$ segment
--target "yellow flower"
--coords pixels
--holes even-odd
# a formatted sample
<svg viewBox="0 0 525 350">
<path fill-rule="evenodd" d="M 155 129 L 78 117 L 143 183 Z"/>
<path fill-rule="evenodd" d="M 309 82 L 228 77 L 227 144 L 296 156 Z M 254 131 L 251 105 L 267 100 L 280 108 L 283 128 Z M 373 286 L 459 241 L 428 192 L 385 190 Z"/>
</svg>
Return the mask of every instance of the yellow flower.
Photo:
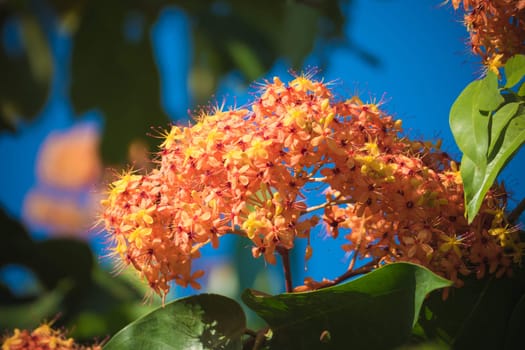
<svg viewBox="0 0 525 350">
<path fill-rule="evenodd" d="M 445 253 L 451 250 L 452 249 L 457 256 L 461 258 L 462 257 L 462 253 L 461 252 L 460 247 L 463 243 L 462 244 L 462 239 L 458 239 L 456 235 L 451 236 L 445 235 L 444 234 L 439 237 L 444 241 L 439 247 L 440 251 Z"/>
<path fill-rule="evenodd" d="M 163 136 L 165 137 L 165 140 L 161 143 L 160 147 L 163 148 L 168 149 L 172 147 L 173 143 L 185 137 L 182 133 L 180 128 L 176 126 L 172 126 L 172 127 L 169 133 L 165 133 Z"/>
<path fill-rule="evenodd" d="M 493 71 L 496 75 L 500 76 L 499 68 L 503 67 L 503 64 L 502 60 L 504 56 L 503 54 L 496 54 L 488 60 L 486 64 L 487 66 L 488 71 Z"/>
<path fill-rule="evenodd" d="M 258 229 L 263 228 L 268 226 L 268 220 L 264 219 L 264 220 L 259 219 L 257 216 L 257 212 L 254 211 L 249 214 L 247 219 L 243 222 L 242 227 L 242 228 L 246 233 L 248 238 L 252 239 L 255 237 L 255 233 Z"/>
<path fill-rule="evenodd" d="M 138 227 L 129 235 L 128 239 L 130 242 L 134 242 L 137 248 L 139 248 L 139 249 L 143 247 L 143 240 L 142 240 L 145 236 L 149 236 L 152 232 L 152 229 L 148 227 Z"/>
</svg>

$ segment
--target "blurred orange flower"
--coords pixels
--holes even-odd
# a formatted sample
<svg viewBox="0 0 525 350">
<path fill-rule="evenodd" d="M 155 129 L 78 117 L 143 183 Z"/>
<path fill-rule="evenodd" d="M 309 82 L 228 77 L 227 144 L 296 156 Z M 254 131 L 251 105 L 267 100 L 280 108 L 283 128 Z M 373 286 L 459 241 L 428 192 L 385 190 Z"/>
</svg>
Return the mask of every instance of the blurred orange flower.
<svg viewBox="0 0 525 350">
<path fill-rule="evenodd" d="M 100 182 L 102 171 L 102 163 L 98 152 L 99 138 L 99 132 L 95 126 L 86 123 L 76 125 L 65 131 L 50 133 L 41 146 L 36 165 L 37 177 L 37 185 L 26 194 L 24 206 L 24 216 L 29 223 L 43 227 L 56 235 L 81 235 L 87 232 L 95 217 L 97 200 L 94 195 L 95 185 Z"/>
<path fill-rule="evenodd" d="M 90 186 L 97 182 L 101 176 L 102 166 L 98 152 L 99 134 L 95 128 L 89 125 L 84 124 L 80 124 L 64 132 L 53 132 L 47 137 L 42 146 L 38 157 L 37 168 L 37 174 L 39 179 L 44 183 L 50 186 L 68 190 L 79 190 Z"/>
<path fill-rule="evenodd" d="M 53 234 L 62 236 L 67 235 L 78 235 L 89 230 L 96 214 L 97 202 L 93 194 L 88 194 L 86 201 L 81 201 L 71 196 L 61 196 L 56 194 L 48 193 L 40 189 L 32 189 L 26 196 L 24 204 L 24 216 L 32 223 L 51 229 Z"/>
</svg>

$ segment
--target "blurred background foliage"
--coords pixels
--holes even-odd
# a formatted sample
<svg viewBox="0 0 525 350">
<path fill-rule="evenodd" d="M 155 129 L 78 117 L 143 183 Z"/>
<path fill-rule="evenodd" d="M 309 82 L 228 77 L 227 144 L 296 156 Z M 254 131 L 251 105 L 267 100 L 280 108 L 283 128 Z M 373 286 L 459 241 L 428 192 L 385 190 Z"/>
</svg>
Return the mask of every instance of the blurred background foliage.
<svg viewBox="0 0 525 350">
<path fill-rule="evenodd" d="M 71 1 L 50 0 L 49 2 L 37 1 L 9 1 L 0 3 L 0 24 L 3 28 L 7 22 L 15 21 L 20 30 L 23 47 L 2 49 L 0 63 L 6 73 L 0 83 L 1 128 L 16 129 L 17 120 L 22 118 L 29 120 L 35 116 L 45 102 L 53 74 L 53 61 L 44 31 L 42 12 L 54 12 L 60 29 L 70 33 L 74 40 L 71 61 L 71 77 L 70 94 L 75 110 L 80 113 L 93 108 L 101 109 L 106 119 L 104 134 L 112 137 L 102 137 L 102 157 L 107 162 L 123 162 L 130 140 L 143 137 L 149 126 L 167 124 L 168 118 L 161 106 L 159 72 L 156 65 L 150 31 L 162 9 L 174 4 L 190 17 L 193 53 L 189 84 L 195 105 L 205 104 L 215 90 L 221 77 L 233 70 L 240 71 L 247 83 L 262 76 L 280 58 L 284 58 L 293 68 L 300 69 L 305 58 L 311 51 L 317 41 L 343 41 L 343 4 L 334 0 L 323 0 L 246 2 L 240 0 L 218 1 L 170 1 L 166 0 L 146 1 L 142 0 L 124 1 L 83 0 Z M 364 56 L 373 61 L 372 55 Z M 127 127 L 123 133 L 122 124 Z"/>
<path fill-rule="evenodd" d="M 87 243 L 77 238 L 72 231 L 84 229 L 93 218 L 95 197 L 91 188 L 104 181 L 103 166 L 122 167 L 129 159 L 139 167 L 144 166 L 148 150 L 154 149 L 156 139 L 146 135 L 151 126 L 167 126 L 171 119 L 185 120 L 187 115 L 168 115 L 161 99 L 161 79 L 152 34 L 160 12 L 174 5 L 189 18 L 191 35 L 191 66 L 187 83 L 193 109 L 205 105 L 223 77 L 232 71 L 239 72 L 245 86 L 262 76 L 279 60 L 285 60 L 290 68 L 300 70 L 306 57 L 316 45 L 329 43 L 349 47 L 370 64 L 378 64 L 374 57 L 345 39 L 343 31 L 351 1 L 321 0 L 248 2 L 240 0 L 209 1 L 81 0 L 15 0 L 0 2 L 0 24 L 4 44 L 0 49 L 0 133 L 16 134 L 22 125 L 28 125 L 41 112 L 49 97 L 57 71 L 69 70 L 64 95 L 70 98 L 75 117 L 92 110 L 100 111 L 104 119 L 101 137 L 88 125 L 74 127 L 71 131 L 50 133 L 40 150 L 37 165 L 38 186 L 26 197 L 26 214 L 46 223 L 49 230 L 61 231 L 60 237 L 35 241 L 26 227 L 0 208 L 0 224 L 3 242 L 0 248 L 0 270 L 32 276 L 31 280 L 15 279 L 10 283 L 0 279 L 0 328 L 33 327 L 43 320 L 58 317 L 57 324 L 67 326 L 78 340 L 109 335 L 160 303 L 158 299 L 141 303 L 146 291 L 139 281 L 125 273 L 115 277 L 102 266 Z M 235 243 L 235 259 L 249 262 L 241 265 L 240 281 L 226 265 L 210 276 L 209 287 L 239 297 L 239 285 L 266 289 L 274 283 L 270 275 L 258 273 L 265 269 L 263 261 L 254 261 L 243 243 Z M 49 40 L 52 31 L 64 33 L 72 39 L 72 50 L 65 67 L 53 54 Z"/>
</svg>

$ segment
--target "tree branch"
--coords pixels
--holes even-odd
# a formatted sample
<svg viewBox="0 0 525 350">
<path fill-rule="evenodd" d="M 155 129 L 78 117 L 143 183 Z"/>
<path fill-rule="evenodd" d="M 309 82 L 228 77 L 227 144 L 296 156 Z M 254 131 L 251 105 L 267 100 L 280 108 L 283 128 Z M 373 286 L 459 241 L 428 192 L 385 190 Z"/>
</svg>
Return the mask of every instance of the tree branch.
<svg viewBox="0 0 525 350">
<path fill-rule="evenodd" d="M 355 201 L 352 199 L 347 199 L 343 200 L 334 200 L 328 201 L 318 205 L 309 207 L 301 213 L 304 214 L 309 213 L 315 211 L 319 209 L 322 209 L 328 206 L 338 205 L 343 204 L 353 203 Z"/>
<path fill-rule="evenodd" d="M 250 329 L 246 328 L 244 332 L 247 335 L 251 336 L 251 338 L 244 342 L 243 349 L 248 350 L 256 350 L 261 349 L 264 344 L 266 338 L 266 334 L 270 328 L 266 327 L 258 331 L 257 332 Z"/>
<path fill-rule="evenodd" d="M 354 270 L 349 270 L 340 276 L 333 280 L 325 283 L 317 289 L 321 289 L 336 285 L 354 276 L 370 272 L 373 269 L 378 267 L 378 261 L 374 260 Z"/>
<path fill-rule="evenodd" d="M 291 271 L 289 255 L 289 250 L 280 246 L 276 246 L 276 250 L 281 256 L 282 260 L 285 279 L 285 284 L 286 292 L 288 293 L 293 292 L 293 288 Z"/>
</svg>

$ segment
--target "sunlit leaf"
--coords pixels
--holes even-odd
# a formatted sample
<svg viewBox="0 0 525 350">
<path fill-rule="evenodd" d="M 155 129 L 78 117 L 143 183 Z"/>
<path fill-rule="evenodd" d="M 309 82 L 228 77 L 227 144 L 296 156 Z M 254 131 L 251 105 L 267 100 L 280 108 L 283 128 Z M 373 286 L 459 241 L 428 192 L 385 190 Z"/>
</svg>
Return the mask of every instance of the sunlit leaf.
<svg viewBox="0 0 525 350">
<path fill-rule="evenodd" d="M 471 222 L 477 213 L 488 190 L 492 185 L 498 175 L 505 166 L 507 162 L 511 160 L 515 153 L 525 142 L 525 113 L 520 112 L 511 119 L 496 141 L 488 160 L 487 167 L 482 167 L 464 154 L 461 164 L 461 174 L 464 184 L 465 197 L 467 206 L 466 211 L 469 222 Z"/>
<path fill-rule="evenodd" d="M 525 96 L 525 83 L 523 84 L 519 87 L 518 92 L 517 91 L 518 96 L 522 97 Z"/>
<path fill-rule="evenodd" d="M 503 106 L 491 116 L 490 141 L 489 149 L 487 154 L 491 154 L 501 135 L 501 133 L 508 124 L 509 122 L 516 114 L 521 103 L 511 102 Z"/>
<path fill-rule="evenodd" d="M 450 112 L 450 126 L 457 144 L 460 149 L 464 154 L 475 162 L 479 167 L 483 167 L 486 163 L 486 155 L 488 147 L 489 134 L 488 129 L 489 122 L 488 113 L 496 109 L 503 102 L 503 98 L 499 93 L 497 83 L 497 78 L 494 73 L 490 72 L 484 79 L 473 82 L 467 86 L 456 100 L 453 105 Z"/>
<path fill-rule="evenodd" d="M 393 348 L 404 343 L 410 335 L 413 326 L 417 319 L 421 305 L 427 294 L 433 290 L 449 286 L 451 282 L 436 275 L 426 268 L 407 263 L 397 263 L 388 265 L 347 283 L 312 292 L 284 294 L 273 296 L 264 295 L 248 289 L 243 295 L 243 301 L 260 316 L 267 321 L 274 334 L 269 346 L 282 349 L 378 349 Z"/>
<path fill-rule="evenodd" d="M 496 110 L 504 101 L 504 98 L 500 94 L 498 88 L 498 77 L 493 71 L 488 72 L 486 77 L 480 80 L 478 93 L 474 101 L 473 108 L 478 109 L 481 111 L 488 112 Z"/>
<path fill-rule="evenodd" d="M 507 81 L 505 85 L 506 88 L 511 88 L 517 84 L 525 75 L 525 55 L 516 55 L 508 59 L 504 67 L 504 70 Z"/>
<path fill-rule="evenodd" d="M 219 295 L 209 294 L 203 294 L 177 300 L 165 305 L 131 323 L 119 332 L 104 346 L 104 350 L 128 349 L 145 350 L 224 349 L 242 349 L 242 337 L 246 327 L 244 314 L 239 304 L 233 300 Z"/>
</svg>

